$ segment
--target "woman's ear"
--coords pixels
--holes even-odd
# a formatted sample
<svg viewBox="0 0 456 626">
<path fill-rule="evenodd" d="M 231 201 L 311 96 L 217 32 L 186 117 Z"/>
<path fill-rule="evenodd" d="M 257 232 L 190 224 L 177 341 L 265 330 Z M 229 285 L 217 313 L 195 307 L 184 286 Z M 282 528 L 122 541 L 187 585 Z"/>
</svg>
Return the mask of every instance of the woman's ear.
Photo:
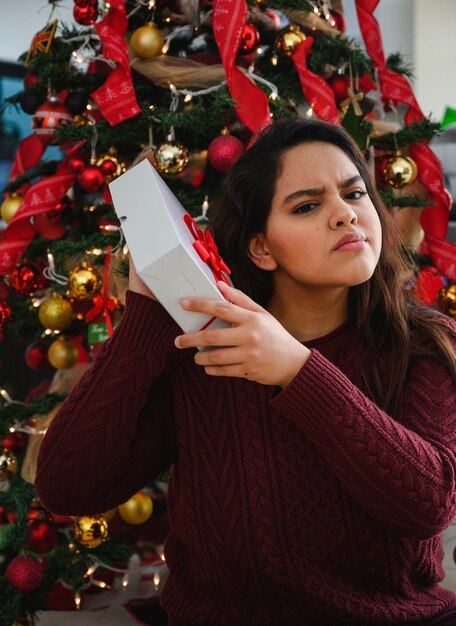
<svg viewBox="0 0 456 626">
<path fill-rule="evenodd" d="M 258 267 L 263 270 L 272 271 L 277 268 L 277 264 L 270 252 L 267 243 L 264 233 L 258 233 L 253 235 L 249 243 L 248 255 L 251 261 Z"/>
</svg>

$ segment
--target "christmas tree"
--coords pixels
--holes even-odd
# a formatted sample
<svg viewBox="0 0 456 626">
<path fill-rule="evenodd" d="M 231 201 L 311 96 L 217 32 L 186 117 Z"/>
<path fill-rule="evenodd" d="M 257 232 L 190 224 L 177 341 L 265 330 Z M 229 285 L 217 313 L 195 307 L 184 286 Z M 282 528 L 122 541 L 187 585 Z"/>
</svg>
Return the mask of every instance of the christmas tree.
<svg viewBox="0 0 456 626">
<path fill-rule="evenodd" d="M 151 162 L 202 229 L 210 228 L 211 208 L 216 201 L 224 177 L 262 128 L 275 119 L 294 116 L 315 117 L 346 127 L 366 154 L 385 203 L 396 215 L 410 262 L 409 284 L 426 301 L 456 316 L 456 250 L 445 240 L 451 199 L 444 187 L 440 164 L 428 144 L 439 131 L 439 125 L 423 115 L 409 83 L 410 70 L 397 53 L 385 59 L 379 27 L 373 14 L 377 1 L 355 1 L 364 45 L 348 39 L 341 1 L 273 0 L 267 1 L 207 0 L 74 0 L 72 25 L 54 19 L 59 0 L 50 0 L 50 17 L 21 59 L 26 69 L 23 91 L 8 99 L 3 106 L 16 106 L 31 115 L 31 134 L 20 142 L 0 212 L 5 226 L 0 238 L 0 327 L 12 351 L 20 351 L 30 373 L 30 388 L 18 398 L 8 370 L 3 372 L 0 406 L 0 432 L 3 442 L 0 466 L 0 625 L 25 624 L 44 608 L 55 608 L 65 593 L 70 606 L 77 607 L 90 585 L 105 586 L 106 573 L 126 574 L 128 557 L 142 547 L 112 531 L 115 518 L 139 526 L 150 517 L 155 486 L 148 486 L 116 510 L 85 518 L 63 518 L 41 508 L 33 486 L 37 452 L 42 436 L 57 409 L 121 319 L 128 279 L 128 252 L 112 204 L 108 183 L 145 158 Z M 59 146 L 59 158 L 48 158 L 50 146 Z"/>
</svg>

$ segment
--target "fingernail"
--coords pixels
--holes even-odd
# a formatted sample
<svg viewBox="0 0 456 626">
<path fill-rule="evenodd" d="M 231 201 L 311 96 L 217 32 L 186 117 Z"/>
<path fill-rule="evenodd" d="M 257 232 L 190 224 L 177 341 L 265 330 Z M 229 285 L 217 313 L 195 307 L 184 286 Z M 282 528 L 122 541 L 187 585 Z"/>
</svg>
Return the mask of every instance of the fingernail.
<svg viewBox="0 0 456 626">
<path fill-rule="evenodd" d="M 181 301 L 181 304 L 183 308 L 189 308 L 191 304 L 191 300 L 187 298 L 183 298 Z"/>
<path fill-rule="evenodd" d="M 177 336 L 174 341 L 176 347 L 179 348 L 181 347 L 181 343 L 180 336 Z"/>
</svg>

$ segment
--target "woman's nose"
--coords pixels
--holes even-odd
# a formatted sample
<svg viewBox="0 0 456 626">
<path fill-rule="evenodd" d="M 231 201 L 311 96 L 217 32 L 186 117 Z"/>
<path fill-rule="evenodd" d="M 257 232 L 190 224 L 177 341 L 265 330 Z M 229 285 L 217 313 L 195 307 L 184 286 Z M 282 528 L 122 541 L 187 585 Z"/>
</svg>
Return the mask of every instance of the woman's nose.
<svg viewBox="0 0 456 626">
<path fill-rule="evenodd" d="M 358 217 L 352 206 L 346 202 L 342 198 L 338 198 L 333 205 L 329 222 L 332 229 L 337 229 L 345 225 L 353 224 L 353 225 L 358 223 Z"/>
</svg>

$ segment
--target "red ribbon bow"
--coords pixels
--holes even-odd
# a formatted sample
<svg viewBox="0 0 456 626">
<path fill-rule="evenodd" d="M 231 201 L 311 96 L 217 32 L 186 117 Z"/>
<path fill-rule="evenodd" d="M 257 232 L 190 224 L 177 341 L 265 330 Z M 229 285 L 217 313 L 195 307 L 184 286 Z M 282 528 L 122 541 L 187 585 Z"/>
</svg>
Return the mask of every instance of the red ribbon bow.
<svg viewBox="0 0 456 626">
<path fill-rule="evenodd" d="M 192 245 L 200 257 L 210 268 L 216 282 L 221 280 L 230 286 L 230 282 L 224 274 L 231 274 L 231 271 L 218 252 L 217 246 L 210 232 L 205 232 L 199 228 L 195 220 L 188 214 L 184 214 L 184 220 L 195 240 Z"/>
<path fill-rule="evenodd" d="M 103 313 L 106 321 L 107 331 L 110 338 L 113 333 L 113 325 L 110 313 L 115 310 L 117 303 L 115 299 L 108 296 L 109 274 L 109 268 L 111 257 L 111 245 L 109 247 L 105 258 L 104 269 L 103 295 L 98 294 L 92 299 L 94 306 L 86 315 L 87 322 L 91 322 L 93 320 L 101 313 Z"/>
</svg>

